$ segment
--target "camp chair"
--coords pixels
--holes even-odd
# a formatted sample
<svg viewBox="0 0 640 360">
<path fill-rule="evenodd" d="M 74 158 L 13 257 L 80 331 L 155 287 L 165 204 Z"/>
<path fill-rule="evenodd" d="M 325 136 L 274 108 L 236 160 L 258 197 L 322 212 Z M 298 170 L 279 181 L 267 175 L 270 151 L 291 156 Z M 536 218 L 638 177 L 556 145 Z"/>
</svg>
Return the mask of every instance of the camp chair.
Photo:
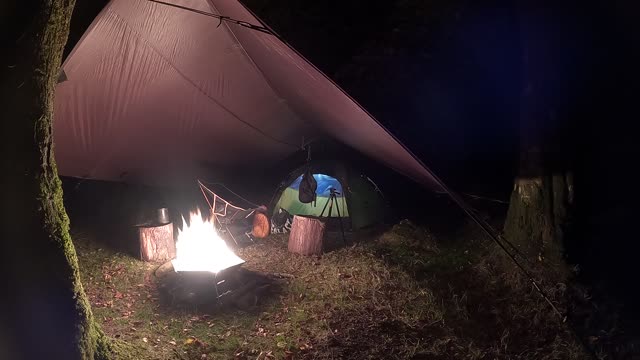
<svg viewBox="0 0 640 360">
<path fill-rule="evenodd" d="M 258 206 L 251 208 L 242 208 L 231 203 L 221 197 L 205 185 L 202 181 L 198 180 L 199 187 L 209 206 L 211 214 L 218 229 L 223 234 L 228 234 L 237 246 L 239 244 L 239 238 L 245 238 L 254 243 L 252 233 L 252 228 L 251 217 L 261 208 Z M 239 231 L 238 228 L 243 229 Z"/>
</svg>

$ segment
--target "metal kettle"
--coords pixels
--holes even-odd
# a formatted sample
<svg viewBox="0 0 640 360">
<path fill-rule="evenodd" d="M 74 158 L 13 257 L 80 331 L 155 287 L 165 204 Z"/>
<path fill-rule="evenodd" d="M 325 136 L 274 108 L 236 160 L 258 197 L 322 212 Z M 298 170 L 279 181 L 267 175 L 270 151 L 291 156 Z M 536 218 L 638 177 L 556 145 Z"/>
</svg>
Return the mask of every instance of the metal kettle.
<svg viewBox="0 0 640 360">
<path fill-rule="evenodd" d="M 169 224 L 171 221 L 168 208 L 160 208 L 156 210 L 156 218 L 154 219 L 156 224 L 161 225 Z"/>
</svg>

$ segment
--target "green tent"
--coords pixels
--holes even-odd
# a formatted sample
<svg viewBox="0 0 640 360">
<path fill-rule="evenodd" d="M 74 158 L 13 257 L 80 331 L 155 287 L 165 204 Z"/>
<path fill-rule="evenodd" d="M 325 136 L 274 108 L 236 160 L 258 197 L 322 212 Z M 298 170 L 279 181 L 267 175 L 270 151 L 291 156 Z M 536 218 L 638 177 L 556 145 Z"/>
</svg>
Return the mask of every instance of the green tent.
<svg viewBox="0 0 640 360">
<path fill-rule="evenodd" d="M 272 207 L 274 216 L 283 210 L 292 215 L 298 215 L 318 217 L 330 217 L 335 218 L 339 216 L 350 222 L 352 229 L 359 229 L 379 223 L 384 220 L 386 209 L 383 195 L 373 181 L 366 176 L 358 173 L 354 170 L 342 167 L 342 171 L 328 173 L 325 169 L 312 169 L 313 175 L 318 185 L 316 190 L 317 200 L 311 203 L 303 203 L 299 201 L 299 188 L 302 178 L 302 169 L 294 172 L 276 194 L 275 203 Z M 330 195 L 333 191 L 335 196 L 332 201 Z"/>
</svg>

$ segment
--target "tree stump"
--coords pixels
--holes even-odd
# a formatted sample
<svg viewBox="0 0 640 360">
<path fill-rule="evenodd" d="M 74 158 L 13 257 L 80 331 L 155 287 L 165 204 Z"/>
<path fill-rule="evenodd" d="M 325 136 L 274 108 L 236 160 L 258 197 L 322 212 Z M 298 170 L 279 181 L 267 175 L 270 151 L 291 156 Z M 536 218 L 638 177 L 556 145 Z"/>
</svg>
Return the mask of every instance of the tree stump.
<svg viewBox="0 0 640 360">
<path fill-rule="evenodd" d="M 176 254 L 176 248 L 174 238 L 173 223 L 160 226 L 146 227 L 138 227 L 140 246 L 140 256 L 143 261 L 156 262 L 163 262 L 175 258 Z"/>
<path fill-rule="evenodd" d="M 294 216 L 288 244 L 288 250 L 293 253 L 298 253 L 304 255 L 308 255 L 321 254 L 323 249 L 323 241 L 326 223 L 322 220 L 315 218 L 299 216 Z"/>
</svg>

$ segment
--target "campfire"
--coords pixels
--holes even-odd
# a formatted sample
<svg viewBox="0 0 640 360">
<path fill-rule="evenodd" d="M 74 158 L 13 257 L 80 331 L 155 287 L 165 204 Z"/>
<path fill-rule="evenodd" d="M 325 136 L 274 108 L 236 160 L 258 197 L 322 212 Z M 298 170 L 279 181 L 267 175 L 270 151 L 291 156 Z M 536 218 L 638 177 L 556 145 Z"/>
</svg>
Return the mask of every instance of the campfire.
<svg viewBox="0 0 640 360">
<path fill-rule="evenodd" d="M 183 225 L 182 229 L 178 231 L 178 236 L 176 244 L 176 257 L 172 262 L 173 267 L 176 272 L 210 272 L 216 274 L 223 270 L 243 264 L 245 261 L 240 258 L 228 247 L 226 243 L 218 234 L 213 223 L 212 219 L 204 220 L 199 209 L 195 212 L 191 212 L 188 225 L 183 216 Z"/>
<path fill-rule="evenodd" d="M 283 280 L 281 277 L 240 268 L 245 261 L 235 254 L 217 232 L 212 218 L 204 220 L 199 210 L 189 214 L 189 223 L 183 217 L 183 227 L 179 229 L 176 244 L 176 258 L 162 265 L 155 271 L 162 300 L 169 306 L 183 307 L 196 306 L 201 310 L 214 311 L 231 307 L 246 310 L 258 305 L 263 297 L 279 288 Z"/>
</svg>

